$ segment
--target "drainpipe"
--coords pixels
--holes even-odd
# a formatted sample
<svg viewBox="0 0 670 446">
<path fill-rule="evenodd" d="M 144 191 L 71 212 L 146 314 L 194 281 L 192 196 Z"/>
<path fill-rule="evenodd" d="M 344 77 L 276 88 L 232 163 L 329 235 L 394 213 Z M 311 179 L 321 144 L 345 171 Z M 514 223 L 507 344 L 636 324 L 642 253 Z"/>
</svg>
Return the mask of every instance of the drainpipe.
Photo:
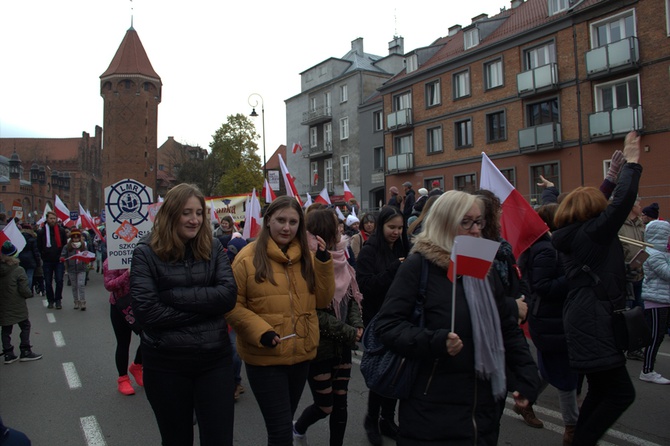
<svg viewBox="0 0 670 446">
<path fill-rule="evenodd" d="M 583 150 L 582 127 L 581 95 L 579 74 L 578 65 L 577 43 L 576 28 L 574 22 L 572 26 L 573 30 L 573 48 L 575 71 L 577 107 L 579 142 L 580 175 L 580 185 L 584 187 L 584 163 Z"/>
</svg>

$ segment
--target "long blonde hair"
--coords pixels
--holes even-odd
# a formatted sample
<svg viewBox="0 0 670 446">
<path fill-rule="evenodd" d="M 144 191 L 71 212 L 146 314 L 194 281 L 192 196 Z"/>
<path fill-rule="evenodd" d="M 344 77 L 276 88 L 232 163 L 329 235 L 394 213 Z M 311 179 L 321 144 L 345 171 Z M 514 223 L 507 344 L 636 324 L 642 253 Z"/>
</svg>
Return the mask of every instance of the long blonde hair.
<svg viewBox="0 0 670 446">
<path fill-rule="evenodd" d="M 192 197 L 196 197 L 202 206 L 203 214 L 203 221 L 196 235 L 190 242 L 195 260 L 209 260 L 211 256 L 212 244 L 212 233 L 210 229 L 209 215 L 206 211 L 205 197 L 196 185 L 181 183 L 168 191 L 155 219 L 150 241 L 150 246 L 159 258 L 164 261 L 176 261 L 184 258 L 186 246 L 177 234 L 177 227 L 187 201 Z"/>
</svg>

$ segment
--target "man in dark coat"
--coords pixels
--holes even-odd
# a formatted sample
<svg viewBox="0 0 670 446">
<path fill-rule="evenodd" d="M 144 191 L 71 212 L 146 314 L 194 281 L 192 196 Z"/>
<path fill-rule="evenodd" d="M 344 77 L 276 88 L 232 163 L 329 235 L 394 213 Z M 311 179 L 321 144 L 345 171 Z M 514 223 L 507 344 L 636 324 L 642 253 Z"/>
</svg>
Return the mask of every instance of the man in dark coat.
<svg viewBox="0 0 670 446">
<path fill-rule="evenodd" d="M 60 255 L 63 247 L 67 242 L 67 237 L 65 229 L 59 225 L 57 215 L 53 212 L 47 212 L 47 224 L 37 233 L 37 244 L 42 258 L 45 283 L 48 304 L 48 308 L 62 309 L 61 305 L 64 274 L 64 263 L 60 263 Z M 52 285 L 55 278 L 55 291 Z"/>
<path fill-rule="evenodd" d="M 403 212 L 405 223 L 407 223 L 407 221 L 412 214 L 414 203 L 415 205 L 415 193 L 412 187 L 412 183 L 408 181 L 403 184 L 405 194 Z"/>
</svg>

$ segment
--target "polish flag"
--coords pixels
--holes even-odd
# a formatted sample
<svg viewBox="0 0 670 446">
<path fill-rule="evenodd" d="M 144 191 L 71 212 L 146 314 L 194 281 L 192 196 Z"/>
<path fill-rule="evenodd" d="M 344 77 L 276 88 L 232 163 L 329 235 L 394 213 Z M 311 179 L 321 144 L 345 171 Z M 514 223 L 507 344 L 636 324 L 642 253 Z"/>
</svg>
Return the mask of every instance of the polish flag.
<svg viewBox="0 0 670 446">
<path fill-rule="evenodd" d="M 451 260 L 448 270 L 448 278 L 453 282 L 453 278 L 454 274 L 459 275 L 471 276 L 480 279 L 484 279 L 488 273 L 500 245 L 498 242 L 482 238 L 462 235 L 455 237 L 451 255 Z"/>
<path fill-rule="evenodd" d="M 314 201 L 318 203 L 322 203 L 323 204 L 328 205 L 332 204 L 328 193 L 327 188 L 324 187 L 320 194 L 316 197 Z"/>
<path fill-rule="evenodd" d="M 350 199 L 354 199 L 355 198 L 353 194 L 350 190 L 346 182 L 343 182 L 344 188 L 344 199 L 347 203 Z"/>
<path fill-rule="evenodd" d="M 210 200 L 210 222 L 217 222 L 220 224 L 221 222 L 217 212 L 215 210 L 214 199 Z"/>
<path fill-rule="evenodd" d="M 509 182 L 490 160 L 486 154 L 482 152 L 482 160 L 480 188 L 493 192 L 500 200 L 502 204 L 501 229 L 501 236 L 512 245 L 514 256 L 518 259 L 520 255 L 545 233 L 550 230 L 537 213 L 523 197 Z"/>
<path fill-rule="evenodd" d="M 245 210 L 245 223 L 243 233 L 243 237 L 247 239 L 256 237 L 260 230 L 262 223 L 260 203 L 256 195 L 256 189 L 254 188 Z"/>
<path fill-rule="evenodd" d="M 92 217 L 88 211 L 85 211 L 80 202 L 79 204 L 79 212 L 81 223 L 81 227 L 85 229 L 92 229 L 98 237 L 102 240 L 104 240 L 104 238 L 99 230 L 96 225 Z"/>
<path fill-rule="evenodd" d="M 47 212 L 51 212 L 52 210 L 48 203 L 46 203 L 42 217 L 37 221 L 37 225 L 41 226 L 46 222 Z"/>
<path fill-rule="evenodd" d="M 306 200 L 303 206 L 303 208 L 307 208 L 312 204 L 313 204 L 311 195 L 308 192 L 306 195 Z"/>
<path fill-rule="evenodd" d="M 346 221 L 346 219 L 341 211 L 339 207 L 335 206 L 335 210 L 338 217 L 338 219 L 343 220 L 341 221 Z"/>
<path fill-rule="evenodd" d="M 269 185 L 267 179 L 265 179 L 261 194 L 264 198 L 266 204 L 270 203 L 276 199 L 276 195 L 272 189 Z"/>
<path fill-rule="evenodd" d="M 315 187 L 318 183 L 318 177 L 319 179 L 318 173 L 314 173 L 313 178 L 313 184 Z"/>
<path fill-rule="evenodd" d="M 284 180 L 286 188 L 287 195 L 292 197 L 296 199 L 302 207 L 302 201 L 301 201 L 296 187 L 295 186 L 293 179 L 288 171 L 288 170 L 281 155 L 278 155 L 281 170 Z"/>
<path fill-rule="evenodd" d="M 292 147 L 292 153 L 295 154 L 296 154 L 297 151 L 302 151 L 302 146 L 300 142 L 296 142 L 298 143 L 294 143 Z"/>
<path fill-rule="evenodd" d="M 70 226 L 74 224 L 70 219 L 70 211 L 67 207 L 62 201 L 56 193 L 55 198 L 55 212 L 58 218 L 62 221 L 64 226 Z"/>
<path fill-rule="evenodd" d="M 88 251 L 81 251 L 76 254 L 65 259 L 66 260 L 77 260 L 85 263 L 89 263 L 95 260 L 96 255 L 92 252 Z"/>
<path fill-rule="evenodd" d="M 24 237 L 19 228 L 18 228 L 14 219 L 9 219 L 9 221 L 0 233 L 0 247 L 6 241 L 10 241 L 16 248 L 18 252 L 21 252 L 24 248 L 26 244 L 26 241 Z"/>
</svg>

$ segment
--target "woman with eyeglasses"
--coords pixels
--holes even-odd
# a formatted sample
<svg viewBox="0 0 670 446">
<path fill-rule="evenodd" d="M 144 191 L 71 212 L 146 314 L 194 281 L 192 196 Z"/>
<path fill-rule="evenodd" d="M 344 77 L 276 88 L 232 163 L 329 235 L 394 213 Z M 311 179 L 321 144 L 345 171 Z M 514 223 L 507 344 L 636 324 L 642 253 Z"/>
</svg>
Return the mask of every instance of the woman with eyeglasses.
<svg viewBox="0 0 670 446">
<path fill-rule="evenodd" d="M 384 300 L 398 269 L 404 260 L 408 252 L 409 246 L 406 235 L 403 214 L 396 206 L 383 206 L 377 218 L 377 225 L 374 233 L 363 246 L 357 258 L 356 269 L 356 276 L 359 287 L 364 296 L 362 301 L 363 319 L 366 327 L 378 312 Z M 382 445 L 382 435 L 396 439 L 398 427 L 395 422 L 395 409 L 397 400 L 385 397 L 369 390 L 367 413 L 363 423 L 369 442 L 374 445 Z"/>
<path fill-rule="evenodd" d="M 539 379 L 536 367 L 520 328 L 509 312 L 509 307 L 503 304 L 504 296 L 492 286 L 492 270 L 486 279 L 456 276 L 456 296 L 452 293 L 453 283 L 447 276 L 455 236 L 481 237 L 481 231 L 487 224 L 483 214 L 484 206 L 480 197 L 452 189 L 439 196 L 424 221 L 422 232 L 417 235 L 411 253 L 399 269 L 378 315 L 376 330 L 382 342 L 397 353 L 418 360 L 419 371 L 408 398 L 400 400 L 397 445 L 497 445 L 501 416 L 508 390 L 507 371 L 515 377 L 515 387 L 510 389 L 516 402 L 523 407 L 535 399 Z M 424 267 L 428 273 L 424 298 L 424 328 L 417 326 L 410 321 L 418 298 Z M 456 322 L 452 332 L 452 316 Z"/>
<path fill-rule="evenodd" d="M 310 361 L 315 358 L 320 337 L 317 308 L 328 308 L 334 293 L 333 261 L 323 238 L 316 236 L 318 247 L 314 255 L 310 250 L 303 211 L 296 199 L 281 195 L 269 205 L 263 217 L 263 226 L 258 238 L 237 254 L 233 264 L 233 271 L 238 288 L 237 305 L 225 316 L 237 335 L 237 347 L 239 355 L 245 363 L 248 381 L 264 417 L 268 438 L 268 445 L 291 445 L 293 441 L 293 418 L 307 380 Z"/>
</svg>

